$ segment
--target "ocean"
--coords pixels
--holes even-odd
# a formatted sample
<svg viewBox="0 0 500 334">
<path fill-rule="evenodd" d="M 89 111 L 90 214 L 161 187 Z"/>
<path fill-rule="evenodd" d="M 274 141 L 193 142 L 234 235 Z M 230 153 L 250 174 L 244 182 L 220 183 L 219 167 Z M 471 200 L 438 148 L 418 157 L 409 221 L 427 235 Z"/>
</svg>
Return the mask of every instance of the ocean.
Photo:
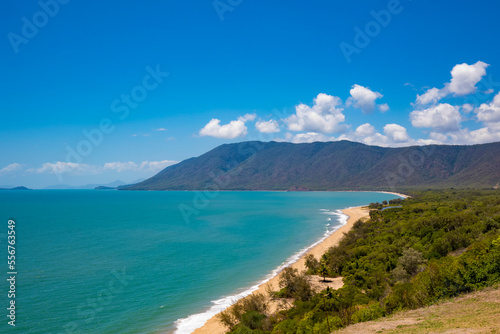
<svg viewBox="0 0 500 334">
<path fill-rule="evenodd" d="M 288 263 L 295 261 L 306 249 L 345 223 L 345 218 L 340 209 L 398 197 L 392 194 L 369 192 L 217 192 L 208 200 L 200 200 L 198 192 L 158 192 L 98 190 L 33 190 L 29 191 L 0 191 L 0 244 L 4 282 L 0 287 L 1 314 L 0 333 L 121 333 L 126 334 L 189 333 L 237 297 L 245 295 Z M 8 220 L 15 221 L 15 298 L 8 298 L 9 288 L 7 258 Z M 8 309 L 10 300 L 15 300 L 15 327 L 8 324 Z"/>
</svg>

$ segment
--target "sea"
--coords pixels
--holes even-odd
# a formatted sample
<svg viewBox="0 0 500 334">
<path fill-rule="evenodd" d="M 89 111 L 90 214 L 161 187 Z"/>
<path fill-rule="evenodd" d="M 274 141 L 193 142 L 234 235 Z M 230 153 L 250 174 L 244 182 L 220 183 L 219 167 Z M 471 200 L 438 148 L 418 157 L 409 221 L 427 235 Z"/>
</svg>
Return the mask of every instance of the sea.
<svg viewBox="0 0 500 334">
<path fill-rule="evenodd" d="M 167 333 L 186 334 L 201 326 L 205 321 L 276 274 L 285 266 L 295 261 L 308 249 L 346 223 L 346 217 L 340 209 L 398 198 L 392 194 L 373 192 L 215 192 L 208 194 L 197 192 L 169 192 L 98 190 L 27 190 L 23 191 L 0 191 L 0 274 L 3 278 L 0 287 L 0 333 L 91 333 L 150 334 Z"/>
</svg>

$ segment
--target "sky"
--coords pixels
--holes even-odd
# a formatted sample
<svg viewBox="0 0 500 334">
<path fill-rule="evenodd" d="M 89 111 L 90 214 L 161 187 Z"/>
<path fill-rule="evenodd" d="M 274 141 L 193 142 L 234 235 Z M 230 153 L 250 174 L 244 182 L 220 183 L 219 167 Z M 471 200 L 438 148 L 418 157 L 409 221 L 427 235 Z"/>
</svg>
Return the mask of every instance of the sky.
<svg viewBox="0 0 500 334">
<path fill-rule="evenodd" d="M 131 182 L 149 177 L 166 167 L 188 158 L 198 156 L 222 144 L 251 140 L 303 142 L 347 140 L 388 147 L 433 144 L 477 144 L 500 141 L 500 27 L 497 22 L 500 5 L 497 1 L 428 1 L 424 0 L 346 1 L 265 1 L 259 0 L 109 1 L 105 2 L 68 0 L 6 1 L 0 3 L 0 25 L 3 36 L 0 43 L 0 187 L 21 185 L 33 188 L 61 185 L 104 184 L 117 180 Z"/>
</svg>

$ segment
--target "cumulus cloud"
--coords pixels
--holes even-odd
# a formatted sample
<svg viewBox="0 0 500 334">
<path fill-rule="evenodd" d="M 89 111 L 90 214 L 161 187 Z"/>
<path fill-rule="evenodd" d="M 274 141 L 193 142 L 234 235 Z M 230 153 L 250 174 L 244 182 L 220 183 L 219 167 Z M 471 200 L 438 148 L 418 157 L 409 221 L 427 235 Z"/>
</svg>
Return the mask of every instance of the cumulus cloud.
<svg viewBox="0 0 500 334">
<path fill-rule="evenodd" d="M 159 128 L 155 129 L 155 131 L 167 131 L 167 129 L 165 128 Z"/>
<path fill-rule="evenodd" d="M 490 122 L 500 122 L 500 91 L 494 98 L 490 104 L 481 104 L 475 111 L 478 121 L 489 123 Z"/>
<path fill-rule="evenodd" d="M 386 103 L 379 105 L 378 108 L 382 113 L 383 111 L 383 113 L 388 111 L 390 109 L 388 104 Z"/>
<path fill-rule="evenodd" d="M 442 89 L 434 88 L 429 88 L 423 95 L 417 95 L 415 104 L 425 106 L 423 105 L 436 104 L 445 97 L 451 94 L 455 96 L 462 96 L 474 93 L 476 92 L 476 85 L 486 74 L 486 69 L 489 65 L 481 61 L 479 61 L 471 65 L 464 63 L 455 65 L 451 72 L 451 78 L 450 82 L 446 83 Z"/>
<path fill-rule="evenodd" d="M 171 165 L 178 163 L 177 161 L 164 160 L 162 161 L 144 161 L 140 163 L 128 162 L 110 162 L 106 163 L 102 166 L 64 162 L 59 161 L 55 163 L 44 163 L 40 168 L 30 169 L 27 171 L 38 174 L 67 174 L 80 175 L 97 174 L 108 171 L 124 172 L 128 171 L 141 172 L 157 172 Z"/>
<path fill-rule="evenodd" d="M 341 124 L 346 119 L 343 113 L 342 102 L 340 98 L 325 94 L 319 94 L 314 100 L 313 107 L 303 104 L 296 106 L 296 113 L 285 119 L 289 130 L 294 131 L 302 131 L 320 133 L 331 133 L 344 131 L 346 128 L 345 124 Z"/>
<path fill-rule="evenodd" d="M 104 164 L 103 170 L 114 170 L 118 172 L 131 171 L 148 171 L 157 172 L 165 168 L 174 164 L 179 163 L 176 161 L 164 160 L 162 161 L 144 161 L 141 163 L 137 164 L 133 162 L 110 162 Z"/>
<path fill-rule="evenodd" d="M 276 133 L 280 131 L 279 125 L 277 121 L 275 120 L 271 120 L 267 121 L 257 121 L 255 125 L 258 131 L 264 133 Z"/>
<path fill-rule="evenodd" d="M 360 85 L 355 84 L 350 91 L 351 97 L 347 100 L 347 104 L 350 105 L 352 104 L 355 107 L 362 110 L 363 113 L 369 113 L 374 111 L 376 104 L 376 100 L 384 96 L 378 92 L 374 92 L 367 87 L 364 87 Z M 384 105 L 386 106 L 381 108 L 386 111 L 389 109 L 387 104 Z"/>
<path fill-rule="evenodd" d="M 446 92 L 437 88 L 432 88 L 427 90 L 424 94 L 420 95 L 417 94 L 416 104 L 422 105 L 435 104 L 444 97 L 446 96 Z"/>
<path fill-rule="evenodd" d="M 457 96 L 461 96 L 471 94 L 476 92 L 476 85 L 482 78 L 486 73 L 486 68 L 490 65 L 480 61 L 479 61 L 472 65 L 469 65 L 465 63 L 456 65 L 453 68 L 451 72 L 452 77 L 451 81 L 447 87 L 450 93 L 452 93 Z"/>
<path fill-rule="evenodd" d="M 303 143 L 322 142 L 333 141 L 337 140 L 333 137 L 330 137 L 320 133 L 310 132 L 306 133 L 301 133 L 297 134 L 290 139 L 294 143 Z"/>
<path fill-rule="evenodd" d="M 167 167 L 178 163 L 178 161 L 162 160 L 164 161 L 143 161 L 139 166 L 139 170 L 157 172 Z"/>
<path fill-rule="evenodd" d="M 118 172 L 128 171 L 133 170 L 137 170 L 138 166 L 133 162 L 108 162 L 110 163 L 105 163 L 103 167 L 103 170 L 114 170 Z"/>
<path fill-rule="evenodd" d="M 366 123 L 357 127 L 353 133 L 347 135 L 345 139 L 356 141 L 359 141 L 368 145 L 387 146 L 403 146 L 415 143 L 409 136 L 405 127 L 397 124 L 388 124 L 383 127 L 384 134 L 378 133 L 373 125 Z"/>
<path fill-rule="evenodd" d="M 245 124 L 248 121 L 252 121 L 256 118 L 256 114 L 247 114 L 234 120 L 229 123 L 224 125 L 220 125 L 221 120 L 217 119 L 213 119 L 200 130 L 199 135 L 202 136 L 209 136 L 217 138 L 226 139 L 232 139 L 245 136 L 248 132 L 246 131 L 248 130 Z"/>
<path fill-rule="evenodd" d="M 402 126 L 397 124 L 387 124 L 384 128 L 384 132 L 388 138 L 391 142 L 396 143 L 409 142 L 410 138 L 405 127 Z"/>
<path fill-rule="evenodd" d="M 357 127 L 355 131 L 355 136 L 359 138 L 362 138 L 370 136 L 376 133 L 376 131 L 374 127 L 370 124 L 368 122 Z"/>
<path fill-rule="evenodd" d="M 430 137 L 436 141 L 442 144 L 456 144 L 460 145 L 471 144 L 480 144 L 489 143 L 493 142 L 500 141 L 500 131 L 494 129 L 490 127 L 484 127 L 479 129 L 471 131 L 468 129 L 459 129 L 461 130 L 445 133 L 431 132 Z"/>
<path fill-rule="evenodd" d="M 474 106 L 472 104 L 466 103 L 468 104 L 463 104 L 461 107 L 462 111 L 466 112 L 464 113 L 469 113 L 473 111 L 474 110 Z"/>
<path fill-rule="evenodd" d="M 98 172 L 98 168 L 95 166 L 85 164 L 81 164 L 69 162 L 64 162 L 58 161 L 55 163 L 45 163 L 39 168 L 27 170 L 39 174 L 47 173 L 50 174 L 75 174 L 79 175 L 86 174 L 94 174 Z"/>
<path fill-rule="evenodd" d="M 0 175 L 3 174 L 5 174 L 17 171 L 22 169 L 23 167 L 21 164 L 17 163 L 12 163 L 0 169 Z"/>
<path fill-rule="evenodd" d="M 458 107 L 445 103 L 443 104 L 439 104 L 423 110 L 415 110 L 410 113 L 410 117 L 412 125 L 418 128 L 433 128 L 445 131 L 459 130 L 462 118 Z"/>
</svg>

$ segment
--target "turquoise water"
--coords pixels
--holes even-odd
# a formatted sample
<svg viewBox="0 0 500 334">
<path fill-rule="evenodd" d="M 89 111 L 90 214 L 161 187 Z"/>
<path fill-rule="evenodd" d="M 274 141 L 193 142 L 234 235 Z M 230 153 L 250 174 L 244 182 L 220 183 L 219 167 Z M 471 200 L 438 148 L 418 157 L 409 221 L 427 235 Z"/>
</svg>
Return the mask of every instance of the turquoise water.
<svg viewBox="0 0 500 334">
<path fill-rule="evenodd" d="M 9 219 L 16 221 L 16 328 L 7 325 L 8 283 L 0 284 L 1 315 L 0 333 L 168 333 L 175 330 L 179 333 L 187 333 L 210 315 L 216 305 L 224 305 L 235 295 L 248 292 L 251 287 L 265 279 L 282 264 L 293 259 L 293 255 L 314 243 L 341 224 L 341 217 L 335 210 L 395 198 L 391 194 L 359 192 L 217 192 L 214 198 L 199 205 L 187 222 L 183 217 L 178 205 L 193 207 L 196 192 L 142 192 L 75 190 L 37 190 L 33 191 L 0 191 L 0 253 L 2 276 L 7 278 L 7 228 Z"/>
</svg>

